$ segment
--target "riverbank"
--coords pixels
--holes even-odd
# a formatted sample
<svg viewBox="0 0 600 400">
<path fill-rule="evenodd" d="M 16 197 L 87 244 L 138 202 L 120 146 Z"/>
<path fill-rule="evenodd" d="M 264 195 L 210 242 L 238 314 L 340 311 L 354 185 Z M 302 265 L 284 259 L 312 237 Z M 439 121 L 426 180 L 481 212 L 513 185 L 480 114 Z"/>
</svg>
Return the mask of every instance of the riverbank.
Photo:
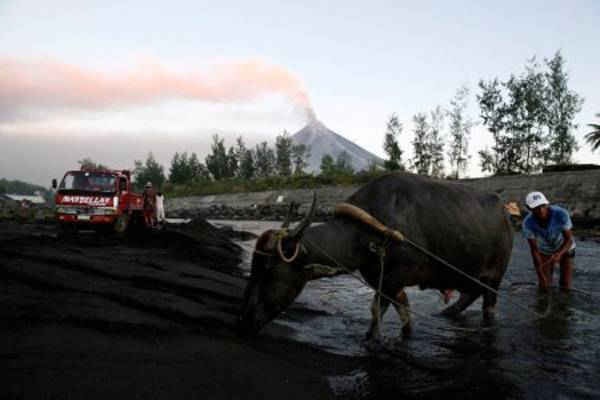
<svg viewBox="0 0 600 400">
<path fill-rule="evenodd" d="M 314 220 L 325 220 L 332 216 L 335 205 L 343 201 L 356 191 L 360 186 L 330 186 L 313 189 L 297 189 L 182 197 L 167 199 L 166 206 L 167 214 L 173 217 L 188 218 L 198 216 L 213 219 L 242 220 L 281 220 L 285 218 L 291 201 L 300 205 L 293 210 L 293 218 L 300 218 L 306 211 L 312 199 L 313 192 L 317 193 L 318 203 Z M 600 170 L 588 170 L 550 173 L 525 176 L 504 176 L 462 180 L 457 182 L 483 191 L 497 193 L 504 202 L 516 202 L 523 208 L 523 199 L 529 191 L 538 190 L 544 192 L 553 203 L 562 205 L 570 212 L 576 229 L 587 235 L 600 235 Z M 440 199 L 440 206 L 443 206 L 443 199 Z"/>
</svg>

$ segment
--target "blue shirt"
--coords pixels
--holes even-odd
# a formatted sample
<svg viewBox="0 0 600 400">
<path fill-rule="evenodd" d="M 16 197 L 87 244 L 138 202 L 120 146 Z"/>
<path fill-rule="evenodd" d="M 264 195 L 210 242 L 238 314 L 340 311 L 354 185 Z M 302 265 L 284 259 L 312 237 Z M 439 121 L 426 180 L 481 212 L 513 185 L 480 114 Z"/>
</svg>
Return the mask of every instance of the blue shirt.
<svg viewBox="0 0 600 400">
<path fill-rule="evenodd" d="M 549 255 L 553 254 L 561 247 L 565 240 L 563 231 L 572 229 L 572 223 L 568 212 L 564 209 L 558 206 L 551 205 L 549 208 L 550 213 L 548 222 L 546 227 L 541 227 L 533 214 L 531 213 L 525 217 L 522 226 L 522 233 L 525 239 L 536 239 L 541 254 Z M 575 248 L 575 241 L 572 242 L 571 249 Z"/>
</svg>

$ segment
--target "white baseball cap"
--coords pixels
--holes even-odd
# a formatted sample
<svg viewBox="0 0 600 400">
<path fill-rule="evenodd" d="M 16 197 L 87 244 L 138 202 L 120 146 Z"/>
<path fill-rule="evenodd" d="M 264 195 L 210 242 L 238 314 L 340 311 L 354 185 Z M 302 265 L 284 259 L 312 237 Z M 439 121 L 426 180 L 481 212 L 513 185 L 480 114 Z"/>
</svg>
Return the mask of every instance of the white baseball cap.
<svg viewBox="0 0 600 400">
<path fill-rule="evenodd" d="M 547 205 L 550 203 L 549 202 L 543 193 L 536 191 L 532 192 L 530 192 L 526 197 L 525 201 L 527 206 L 529 209 L 533 209 L 542 205 Z"/>
</svg>

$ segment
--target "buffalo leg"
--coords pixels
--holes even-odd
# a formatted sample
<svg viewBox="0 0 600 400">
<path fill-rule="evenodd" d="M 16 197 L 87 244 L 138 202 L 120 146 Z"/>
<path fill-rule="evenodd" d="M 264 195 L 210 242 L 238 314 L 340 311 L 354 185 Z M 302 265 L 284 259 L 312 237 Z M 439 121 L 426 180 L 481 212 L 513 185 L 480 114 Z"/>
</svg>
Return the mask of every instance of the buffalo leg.
<svg viewBox="0 0 600 400">
<path fill-rule="evenodd" d="M 444 316 L 451 316 L 449 317 L 455 316 L 460 313 L 469 306 L 479 297 L 479 293 L 464 292 L 464 293 L 461 292 L 459 299 L 454 303 L 450 306 L 443 310 L 441 314 Z"/>
<path fill-rule="evenodd" d="M 372 302 L 371 309 L 372 319 L 370 327 L 366 335 L 367 339 L 380 339 L 380 330 L 381 322 L 385 313 L 389 307 L 390 301 L 376 293 L 374 297 Z"/>
<path fill-rule="evenodd" d="M 483 302 L 482 309 L 484 318 L 489 319 L 494 316 L 495 308 L 497 301 L 497 294 L 489 290 L 485 290 L 483 297 Z M 493 284 L 489 282 L 484 282 L 493 288 L 497 290 L 499 283 Z"/>
<path fill-rule="evenodd" d="M 407 295 L 404 290 L 400 290 L 396 295 L 396 302 L 393 304 L 396 310 L 403 325 L 402 330 L 403 335 L 407 335 L 410 334 L 411 330 L 410 306 Z"/>
</svg>

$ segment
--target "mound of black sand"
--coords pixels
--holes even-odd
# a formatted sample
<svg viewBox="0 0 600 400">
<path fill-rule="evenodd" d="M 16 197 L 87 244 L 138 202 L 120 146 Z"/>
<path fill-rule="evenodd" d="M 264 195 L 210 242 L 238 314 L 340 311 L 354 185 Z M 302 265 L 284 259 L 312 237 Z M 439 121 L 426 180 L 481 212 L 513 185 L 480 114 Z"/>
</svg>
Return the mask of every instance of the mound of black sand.
<svg viewBox="0 0 600 400">
<path fill-rule="evenodd" d="M 236 335 L 235 327 L 246 280 L 229 272 L 236 268 L 240 253 L 237 246 L 216 228 L 202 221 L 194 221 L 192 225 L 174 226 L 123 239 L 86 232 L 70 237 L 60 236 L 54 226 L 0 222 L 0 365 L 2 372 L 2 398 L 151 398 L 276 399 L 330 398 L 332 394 L 324 376 L 339 373 L 342 368 L 354 368 L 346 359 L 329 355 L 286 339 L 274 338 L 268 329 L 258 338 L 243 340 Z"/>
<path fill-rule="evenodd" d="M 195 218 L 191 222 L 183 224 L 166 224 L 162 229 L 148 233 L 142 241 L 146 246 L 149 242 L 159 246 L 167 247 L 174 250 L 177 255 L 189 258 L 203 263 L 205 267 L 225 271 L 232 271 L 241 262 L 242 248 L 232 241 L 231 237 L 202 218 Z"/>
</svg>

